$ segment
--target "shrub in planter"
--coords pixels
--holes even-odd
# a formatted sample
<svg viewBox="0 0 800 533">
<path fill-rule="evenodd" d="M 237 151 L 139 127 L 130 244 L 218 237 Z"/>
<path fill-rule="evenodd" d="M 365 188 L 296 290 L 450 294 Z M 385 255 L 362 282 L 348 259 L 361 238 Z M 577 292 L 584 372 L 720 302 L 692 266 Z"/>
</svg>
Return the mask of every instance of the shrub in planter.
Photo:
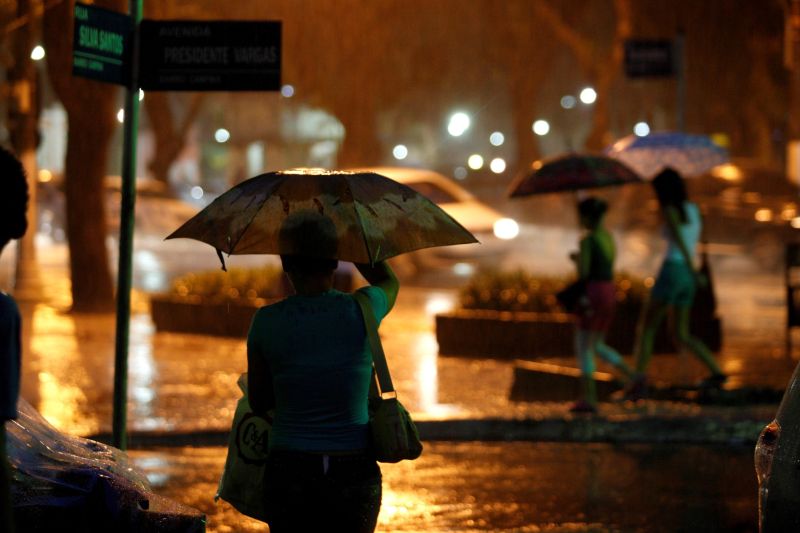
<svg viewBox="0 0 800 533">
<path fill-rule="evenodd" d="M 259 268 L 232 268 L 225 272 L 219 270 L 191 273 L 174 280 L 168 294 L 150 296 L 151 314 L 157 330 L 239 337 L 246 337 L 253 316 L 258 308 L 274 300 L 282 298 L 293 291 L 281 268 L 274 266 L 266 266 Z M 335 289 L 350 291 L 353 282 L 351 273 L 337 271 L 334 280 Z"/>
<path fill-rule="evenodd" d="M 282 269 L 268 266 L 254 269 L 232 268 L 228 272 L 214 271 L 191 273 L 174 280 L 168 294 L 151 296 L 151 315 L 158 331 L 166 331 L 240 337 L 246 336 L 252 317 L 258 308 L 275 299 L 285 296 L 287 290 Z"/>
<path fill-rule="evenodd" d="M 169 291 L 170 295 L 196 300 L 200 299 L 216 302 L 252 302 L 257 299 L 269 299 L 283 296 L 287 293 L 283 283 L 283 273 L 280 268 L 272 266 L 266 266 L 259 268 L 231 268 L 226 272 L 219 270 L 194 273 L 187 274 L 174 280 Z"/>
<path fill-rule="evenodd" d="M 573 277 L 538 277 L 522 270 L 508 271 L 489 269 L 478 272 L 460 292 L 460 309 L 453 314 L 437 316 L 437 336 L 442 354 L 515 357 L 563 356 L 572 354 L 572 326 L 570 317 L 559 307 L 555 294 L 573 280 Z M 632 353 L 637 325 L 642 308 L 648 296 L 650 282 L 620 272 L 615 279 L 617 291 L 617 311 L 606 341 L 624 353 Z M 694 309 L 691 330 L 704 340 L 712 350 L 718 350 L 720 345 L 720 322 L 706 309 Z M 658 353 L 674 351 L 671 341 L 663 327 L 657 336 L 655 348 Z"/>
<path fill-rule="evenodd" d="M 572 281 L 574 277 L 535 276 L 522 270 L 504 271 L 493 269 L 486 269 L 477 273 L 461 291 L 459 300 L 461 309 L 487 309 L 501 311 L 548 313 L 564 313 L 554 295 Z M 637 318 L 649 290 L 644 281 L 621 272 L 615 279 L 617 290 L 617 316 L 626 316 L 630 314 Z"/>
</svg>

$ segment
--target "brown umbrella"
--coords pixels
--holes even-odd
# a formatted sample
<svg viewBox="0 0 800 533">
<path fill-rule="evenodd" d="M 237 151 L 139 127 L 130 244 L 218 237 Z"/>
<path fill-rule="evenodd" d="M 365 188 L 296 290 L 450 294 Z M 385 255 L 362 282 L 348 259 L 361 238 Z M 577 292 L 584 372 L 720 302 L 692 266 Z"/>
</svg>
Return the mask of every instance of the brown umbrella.
<svg viewBox="0 0 800 533">
<path fill-rule="evenodd" d="M 531 171 L 521 175 L 513 182 L 509 190 L 509 197 L 522 197 L 532 195 L 559 192 L 565 192 L 619 185 L 629 183 L 642 183 L 643 181 L 637 174 L 620 161 L 605 156 L 586 154 L 568 154 L 541 161 L 537 161 L 533 163 Z"/>
<path fill-rule="evenodd" d="M 376 173 L 335 171 L 316 169 L 299 169 L 263 174 L 242 182 L 223 194 L 166 238 L 191 238 L 212 245 L 220 254 L 296 254 L 330 258 L 361 263 L 372 263 L 423 248 L 478 242 L 472 234 L 430 200 L 408 187 Z"/>
</svg>

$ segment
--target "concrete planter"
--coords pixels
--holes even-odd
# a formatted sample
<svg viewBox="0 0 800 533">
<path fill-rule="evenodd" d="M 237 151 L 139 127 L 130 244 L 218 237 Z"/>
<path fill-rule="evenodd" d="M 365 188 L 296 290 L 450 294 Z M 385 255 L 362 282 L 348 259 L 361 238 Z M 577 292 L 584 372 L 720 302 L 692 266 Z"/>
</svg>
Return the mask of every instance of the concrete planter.
<svg viewBox="0 0 800 533">
<path fill-rule="evenodd" d="M 267 299 L 262 298 L 233 300 L 210 300 L 195 296 L 182 297 L 168 294 L 155 294 L 150 296 L 151 317 L 158 331 L 200 334 L 242 338 L 246 338 L 254 314 L 261 307 L 282 299 L 292 292 L 287 280 L 277 288 L 275 297 Z M 350 291 L 353 285 L 353 276 L 348 273 L 342 274 L 337 272 L 334 281 L 334 287 L 339 290 Z"/>
<path fill-rule="evenodd" d="M 255 312 L 262 306 L 276 300 L 257 299 L 248 301 L 230 302 L 215 302 L 205 301 L 199 298 L 179 297 L 168 295 L 152 295 L 150 299 L 151 315 L 157 330 L 171 332 L 204 334 L 209 335 L 245 338 Z"/>
<path fill-rule="evenodd" d="M 573 355 L 573 322 L 568 314 L 558 314 L 464 309 L 436 316 L 436 333 L 440 354 L 473 357 L 491 357 L 507 359 L 532 359 Z M 638 316 L 626 316 L 618 313 L 607 336 L 607 343 L 625 355 L 633 352 Z M 693 333 L 702 339 L 712 351 L 719 351 L 721 344 L 721 325 L 718 316 L 705 319 L 693 319 L 691 326 Z M 655 338 L 655 353 L 670 353 L 676 351 L 666 329 L 662 327 Z"/>
<path fill-rule="evenodd" d="M 451 313 L 436 315 L 436 333 L 440 354 L 451 355 L 513 359 L 521 358 L 532 359 L 550 356 L 568 355 L 572 353 L 572 322 L 567 314 L 545 314 L 525 312 L 504 312 L 488 310 L 459 310 Z"/>
</svg>

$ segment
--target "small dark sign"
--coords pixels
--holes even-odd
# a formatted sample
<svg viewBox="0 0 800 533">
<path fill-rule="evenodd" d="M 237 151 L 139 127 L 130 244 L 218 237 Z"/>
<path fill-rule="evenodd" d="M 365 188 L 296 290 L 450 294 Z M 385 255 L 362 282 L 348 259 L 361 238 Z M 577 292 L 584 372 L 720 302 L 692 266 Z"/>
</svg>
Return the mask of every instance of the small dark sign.
<svg viewBox="0 0 800 533">
<path fill-rule="evenodd" d="M 280 90 L 281 44 L 281 21 L 167 21 L 143 20 L 140 26 L 140 86 L 146 90 L 203 91 Z"/>
<path fill-rule="evenodd" d="M 111 83 L 126 85 L 129 78 L 129 63 L 132 28 L 131 18 L 127 15 L 85 4 L 76 3 L 74 10 L 73 67 L 72 71 L 74 75 Z"/>
<path fill-rule="evenodd" d="M 674 74 L 673 49 L 672 42 L 668 40 L 627 40 L 625 44 L 625 67 L 626 75 L 631 78 L 648 77 L 669 77 Z"/>
</svg>

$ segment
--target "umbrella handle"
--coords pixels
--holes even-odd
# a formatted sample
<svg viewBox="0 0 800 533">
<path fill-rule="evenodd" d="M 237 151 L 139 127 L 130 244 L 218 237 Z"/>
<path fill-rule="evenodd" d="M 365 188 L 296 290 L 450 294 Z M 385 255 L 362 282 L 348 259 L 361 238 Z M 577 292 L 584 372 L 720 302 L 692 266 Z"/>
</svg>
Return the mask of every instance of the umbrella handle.
<svg viewBox="0 0 800 533">
<path fill-rule="evenodd" d="M 227 272 L 227 270 L 224 258 L 220 249 L 216 248 L 216 252 L 219 259 L 221 263 L 221 269 L 226 272 Z"/>
</svg>

